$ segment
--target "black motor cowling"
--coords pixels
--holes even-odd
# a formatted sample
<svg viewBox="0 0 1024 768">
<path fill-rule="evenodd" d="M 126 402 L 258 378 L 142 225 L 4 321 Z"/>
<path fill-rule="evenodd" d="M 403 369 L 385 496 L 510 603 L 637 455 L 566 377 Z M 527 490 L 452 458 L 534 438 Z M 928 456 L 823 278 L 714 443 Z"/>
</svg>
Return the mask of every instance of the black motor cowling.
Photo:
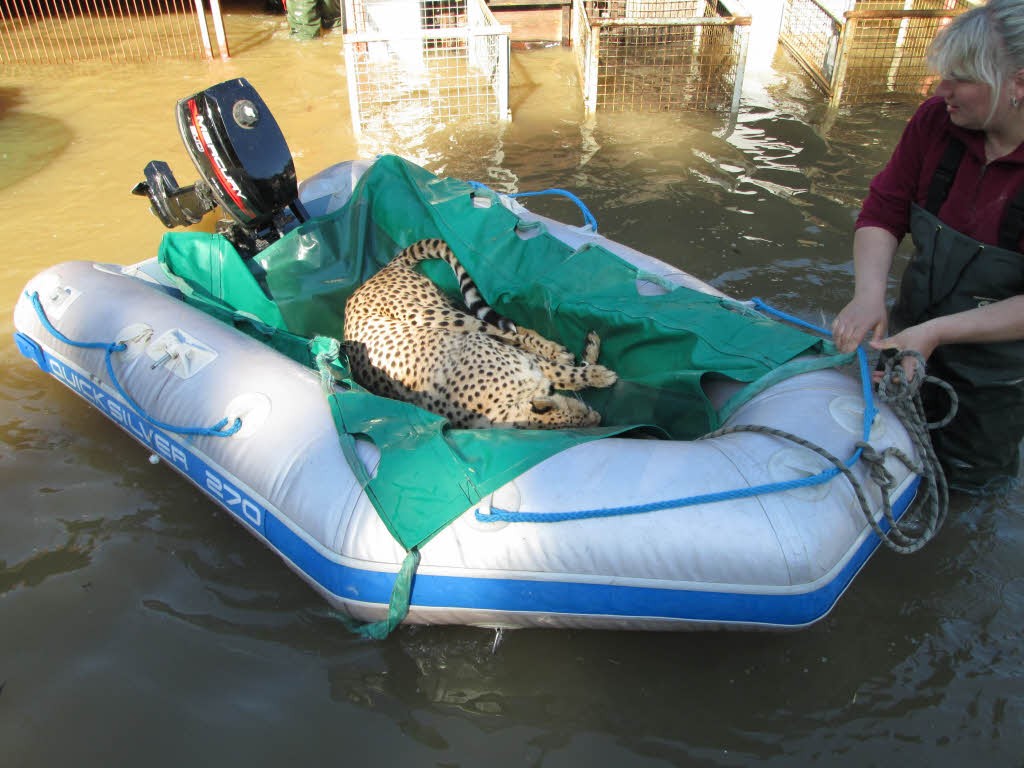
<svg viewBox="0 0 1024 768">
<path fill-rule="evenodd" d="M 145 178 L 131 192 L 149 197 L 152 210 L 168 228 L 196 224 L 205 214 L 218 206 L 229 218 L 217 227 L 246 252 L 258 251 L 307 217 L 299 201 L 295 170 L 290 151 L 279 127 L 266 104 L 248 81 L 242 78 L 218 84 L 179 101 L 176 108 L 177 125 L 186 148 L 201 177 L 194 185 L 179 187 L 168 165 L 160 160 L 149 163 L 144 170 Z"/>
</svg>

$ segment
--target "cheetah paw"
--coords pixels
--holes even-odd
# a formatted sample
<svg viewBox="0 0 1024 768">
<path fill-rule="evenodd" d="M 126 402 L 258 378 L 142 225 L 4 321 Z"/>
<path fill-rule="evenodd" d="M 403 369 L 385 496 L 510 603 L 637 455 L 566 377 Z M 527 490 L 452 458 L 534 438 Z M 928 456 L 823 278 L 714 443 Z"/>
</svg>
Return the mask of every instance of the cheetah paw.
<svg viewBox="0 0 1024 768">
<path fill-rule="evenodd" d="M 612 370 L 602 365 L 596 364 L 586 366 L 584 370 L 584 375 L 588 386 L 598 388 L 604 388 L 612 386 L 618 379 L 617 374 Z"/>
</svg>

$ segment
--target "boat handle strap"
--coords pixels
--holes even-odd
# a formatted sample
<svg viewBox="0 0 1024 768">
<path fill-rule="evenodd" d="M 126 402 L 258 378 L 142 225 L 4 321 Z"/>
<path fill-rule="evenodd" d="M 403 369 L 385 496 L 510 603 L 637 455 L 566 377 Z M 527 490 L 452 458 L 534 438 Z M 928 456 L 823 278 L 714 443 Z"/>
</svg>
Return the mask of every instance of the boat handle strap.
<svg viewBox="0 0 1024 768">
<path fill-rule="evenodd" d="M 550 188 L 545 190 L 531 192 L 513 193 L 501 193 L 506 197 L 512 199 L 524 197 L 530 197 L 553 194 L 565 197 L 575 203 L 582 213 L 587 226 L 591 229 L 592 232 L 597 233 L 598 227 L 596 219 L 589 210 L 583 201 L 573 193 L 567 190 L 559 188 Z M 485 190 L 494 193 L 487 186 L 479 182 L 469 181 L 468 184 L 475 189 Z"/>
<path fill-rule="evenodd" d="M 229 426 L 227 417 L 211 427 L 188 427 L 172 425 L 156 419 L 146 412 L 125 390 L 121 384 L 113 367 L 112 360 L 113 353 L 124 351 L 127 347 L 124 343 L 86 342 L 72 340 L 59 331 L 49 320 L 41 303 L 38 292 L 26 293 L 26 297 L 30 299 L 37 316 L 46 330 L 58 340 L 70 346 L 83 349 L 103 349 L 105 356 L 105 366 L 112 385 L 130 408 L 140 417 L 154 426 L 165 431 L 187 436 L 201 436 L 230 437 L 239 431 L 243 425 L 241 419 L 236 417 L 233 423 Z"/>
</svg>

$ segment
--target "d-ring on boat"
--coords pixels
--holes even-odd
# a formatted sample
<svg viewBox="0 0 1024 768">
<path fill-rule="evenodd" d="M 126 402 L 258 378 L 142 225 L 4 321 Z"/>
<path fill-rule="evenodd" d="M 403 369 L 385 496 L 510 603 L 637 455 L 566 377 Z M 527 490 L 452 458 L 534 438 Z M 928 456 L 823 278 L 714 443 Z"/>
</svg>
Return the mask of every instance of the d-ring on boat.
<svg viewBox="0 0 1024 768">
<path fill-rule="evenodd" d="M 942 521 L 923 513 L 920 536 L 899 524 L 913 499 L 937 493 L 921 479 L 923 448 L 886 405 L 873 403 L 870 384 L 835 367 L 849 361 L 818 335 L 769 316 L 764 309 L 730 299 L 689 274 L 599 235 L 592 221 L 579 228 L 534 214 L 513 198 L 470 183 L 438 177 L 397 157 L 339 163 L 298 185 L 289 149 L 265 103 L 245 80 L 231 80 L 179 101 L 176 114 L 183 141 L 202 178 L 181 188 L 166 163 L 150 162 L 137 189 L 167 227 L 193 223 L 218 205 L 227 216 L 218 233 L 168 232 L 156 256 L 127 267 L 83 261 L 55 265 L 31 279 L 14 309 L 19 349 L 203 491 L 320 593 L 350 625 L 379 638 L 401 623 L 649 629 L 795 629 L 825 617 L 883 539 L 903 551 L 915 549 Z M 603 418 L 601 427 L 575 430 L 451 430 L 440 416 L 368 393 L 348 373 L 341 338 L 345 298 L 403 247 L 426 237 L 446 239 L 495 309 L 578 352 L 590 327 L 602 333 L 602 361 L 620 374 L 615 387 L 582 393 Z M 433 261 L 426 270 L 440 284 L 453 280 L 445 264 Z"/>
</svg>

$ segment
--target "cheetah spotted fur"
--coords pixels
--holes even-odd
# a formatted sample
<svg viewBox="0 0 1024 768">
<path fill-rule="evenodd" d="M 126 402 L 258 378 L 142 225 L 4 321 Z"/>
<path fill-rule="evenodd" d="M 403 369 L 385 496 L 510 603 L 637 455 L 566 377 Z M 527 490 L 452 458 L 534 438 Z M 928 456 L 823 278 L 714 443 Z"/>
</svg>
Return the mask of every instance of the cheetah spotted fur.
<svg viewBox="0 0 1024 768">
<path fill-rule="evenodd" d="M 352 294 L 345 305 L 345 345 L 354 378 L 375 394 L 411 403 L 442 416 L 457 428 L 516 427 L 521 428 L 557 428 L 597 426 L 601 416 L 580 400 L 554 391 L 611 386 L 618 378 L 612 370 L 596 363 L 600 345 L 596 332 L 588 334 L 580 366 L 566 348 L 529 329 L 518 327 L 485 303 L 472 280 L 444 240 L 432 239 L 413 243 Z M 414 269 L 417 262 L 443 258 L 455 271 L 468 312 L 457 307 L 431 280 Z"/>
</svg>

